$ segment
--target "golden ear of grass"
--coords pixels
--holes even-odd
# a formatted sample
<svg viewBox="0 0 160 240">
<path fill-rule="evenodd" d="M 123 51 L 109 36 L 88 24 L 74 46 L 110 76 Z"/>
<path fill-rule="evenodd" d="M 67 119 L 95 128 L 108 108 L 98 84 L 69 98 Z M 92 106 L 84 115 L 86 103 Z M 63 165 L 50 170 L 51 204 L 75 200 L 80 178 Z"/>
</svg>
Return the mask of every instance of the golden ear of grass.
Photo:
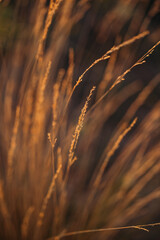
<svg viewBox="0 0 160 240">
<path fill-rule="evenodd" d="M 49 61 L 45 72 L 44 76 L 39 82 L 37 90 L 37 94 L 34 113 L 33 117 L 33 121 L 31 130 L 32 136 L 32 141 L 34 145 L 37 142 L 40 135 L 41 128 L 40 126 L 44 124 L 42 124 L 44 120 L 44 115 L 42 114 L 44 99 L 44 93 L 46 86 L 47 82 L 51 67 L 51 61 Z"/>
<path fill-rule="evenodd" d="M 62 153 L 61 147 L 58 147 L 57 152 L 57 159 L 58 169 L 61 165 L 63 168 L 63 164 Z M 61 186 L 62 186 L 63 174 L 63 173 L 61 170 L 60 173 L 58 177 L 58 181 Z"/>
<path fill-rule="evenodd" d="M 12 168 L 13 166 L 13 156 L 15 151 L 16 145 L 16 139 L 19 125 L 20 111 L 20 107 L 18 106 L 17 105 L 15 120 L 14 124 L 12 137 L 11 140 L 10 148 L 8 154 L 8 162 L 7 160 L 8 164 L 7 175 L 9 180 L 11 179 L 13 170 Z"/>
<path fill-rule="evenodd" d="M 74 51 L 71 47 L 71 49 L 69 49 L 69 65 L 67 70 L 66 75 L 62 83 L 61 94 L 63 96 L 67 99 L 70 94 L 72 90 L 73 73 L 74 71 Z M 66 97 L 65 95 L 66 93 Z"/>
<path fill-rule="evenodd" d="M 71 145 L 69 151 L 69 156 L 68 163 L 69 167 L 74 163 L 76 159 L 74 157 L 74 152 L 76 148 L 80 133 L 82 129 L 85 116 L 87 111 L 88 105 L 89 102 L 94 91 L 96 87 L 94 86 L 90 91 L 90 92 L 89 96 L 88 96 L 84 106 L 81 111 L 81 113 L 79 117 L 78 123 L 76 127 L 75 131 L 73 135 L 73 139 L 71 143 Z"/>
<path fill-rule="evenodd" d="M 51 0 L 50 1 L 47 17 L 45 23 L 45 25 L 41 39 L 39 43 L 38 49 L 37 52 L 36 59 L 38 60 L 39 64 L 42 60 L 44 50 L 43 47 L 44 49 L 44 44 L 47 37 L 48 31 L 53 19 L 54 14 L 55 14 L 58 9 L 60 4 L 63 0 L 54 0 L 56 1 Z"/>
<path fill-rule="evenodd" d="M 53 136 L 57 135 L 56 134 L 55 131 L 56 133 L 56 127 L 58 115 L 58 100 L 60 92 L 60 82 L 58 82 L 54 84 L 53 89 L 53 97 L 52 112 L 52 117 L 53 115 L 52 119 L 53 117 L 52 124 L 52 128 Z"/>
<path fill-rule="evenodd" d="M 51 133 L 49 133 L 47 134 L 48 138 L 49 143 L 50 142 L 52 148 L 53 150 L 57 141 L 57 138 L 54 139 L 54 142 L 53 142 L 51 137 Z"/>
</svg>

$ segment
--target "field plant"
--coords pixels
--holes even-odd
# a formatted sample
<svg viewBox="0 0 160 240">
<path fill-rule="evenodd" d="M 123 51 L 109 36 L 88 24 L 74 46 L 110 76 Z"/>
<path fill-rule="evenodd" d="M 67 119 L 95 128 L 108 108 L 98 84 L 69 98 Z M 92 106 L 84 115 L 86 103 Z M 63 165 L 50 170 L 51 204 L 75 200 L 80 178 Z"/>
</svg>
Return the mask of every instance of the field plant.
<svg viewBox="0 0 160 240">
<path fill-rule="evenodd" d="M 106 240 L 117 239 L 158 240 L 160 235 L 160 103 L 159 99 L 160 87 L 160 28 L 159 24 L 160 8 L 160 0 L 92 0 L 38 0 L 32 1 L 26 0 L 0 1 L 0 240 L 30 240 L 91 239 Z"/>
</svg>

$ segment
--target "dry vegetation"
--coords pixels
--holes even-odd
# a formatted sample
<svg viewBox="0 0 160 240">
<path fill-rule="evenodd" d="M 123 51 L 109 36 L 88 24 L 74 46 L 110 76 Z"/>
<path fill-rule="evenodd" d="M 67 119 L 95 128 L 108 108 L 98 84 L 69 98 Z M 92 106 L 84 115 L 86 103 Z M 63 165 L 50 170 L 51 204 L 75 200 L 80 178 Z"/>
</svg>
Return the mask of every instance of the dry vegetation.
<svg viewBox="0 0 160 240">
<path fill-rule="evenodd" d="M 149 1 L 132 1 L 122 0 L 113 1 L 113 6 L 109 6 L 100 18 L 95 41 L 99 41 L 103 51 L 105 45 L 106 52 L 99 51 L 91 55 L 87 51 L 88 26 L 93 19 L 91 15 L 88 21 L 87 16 L 94 10 L 102 5 L 107 6 L 107 1 L 71 0 L 39 0 L 29 6 L 28 1 L 24 1 L 26 5 L 17 0 L 14 4 L 14 17 L 20 22 L 20 13 L 29 7 L 29 13 L 26 17 L 24 30 L 18 30 L 20 34 L 7 52 L 1 45 L 0 78 L 0 239 L 18 239 L 29 240 L 58 239 L 157 239 L 160 234 L 159 224 L 160 176 L 160 102 L 153 91 L 159 88 L 160 74 L 156 68 L 154 76 L 144 83 L 138 74 L 133 72 L 137 69 L 142 69 L 142 79 L 146 78 L 151 61 L 147 63 L 152 56 L 159 56 L 159 30 L 148 31 L 151 20 L 159 12 L 160 6 L 159 1 L 155 1 L 149 6 Z M 1 6 L 3 10 L 10 5 L 9 1 L 4 1 Z M 147 98 L 151 102 L 145 113 Z M 72 37 L 78 35 L 77 39 L 70 45 Z"/>
</svg>

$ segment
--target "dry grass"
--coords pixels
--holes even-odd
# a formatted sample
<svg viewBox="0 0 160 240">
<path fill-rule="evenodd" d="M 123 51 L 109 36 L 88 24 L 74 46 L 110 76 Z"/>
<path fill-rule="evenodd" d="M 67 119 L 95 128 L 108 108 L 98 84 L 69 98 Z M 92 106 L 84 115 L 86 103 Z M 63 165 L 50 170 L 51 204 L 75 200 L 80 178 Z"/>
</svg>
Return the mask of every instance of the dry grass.
<svg viewBox="0 0 160 240">
<path fill-rule="evenodd" d="M 115 1 L 111 9 L 106 11 L 103 18 L 97 19 L 99 23 L 95 41 L 99 41 L 104 48 L 103 42 L 110 44 L 110 34 L 114 39 L 115 45 L 98 57 L 86 60 L 88 64 L 83 72 L 80 68 L 85 60 L 84 56 L 88 54 L 82 43 L 86 43 L 88 20 L 78 35 L 79 42 L 75 40 L 73 46 L 68 43 L 86 19 L 93 7 L 108 4 L 104 2 L 83 0 L 78 1 L 72 0 L 40 0 L 31 5 L 29 10 L 30 14 L 26 19 L 27 37 L 23 31 L 19 31 L 20 36 L 15 42 L 13 47 L 2 54 L 0 74 L 0 107 L 1 111 L 0 126 L 0 239 L 31 239 L 37 240 L 46 239 L 118 239 L 129 239 L 125 232 L 132 234 L 131 229 L 135 231 L 139 240 L 138 230 L 145 230 L 141 238 L 148 239 L 156 238 L 160 232 L 157 214 L 159 210 L 160 190 L 159 180 L 160 170 L 160 145 L 159 141 L 160 117 L 160 103 L 158 98 L 147 111 L 147 115 L 143 113 L 146 107 L 146 102 L 160 84 L 160 75 L 157 71 L 147 84 L 143 84 L 134 73 L 135 69 L 143 69 L 144 78 L 149 72 L 144 64 L 153 65 L 148 59 L 157 54 L 160 42 L 156 31 L 150 32 L 147 29 L 152 19 L 159 11 L 159 1 L 155 1 L 146 14 L 147 3 L 143 3 L 143 18 L 139 14 L 140 1 Z M 13 5 L 15 19 L 23 10 L 23 4 L 17 0 Z M 4 9 L 10 6 L 9 2 L 2 5 Z M 118 234 L 120 230 L 125 230 L 122 236 Z M 142 49 L 142 38 L 146 54 Z M 128 11 L 126 15 L 121 9 Z M 131 9 L 136 11 L 131 15 Z M 108 28 L 113 23 L 113 29 Z M 159 230 L 154 234 L 154 228 Z M 79 70 L 79 77 L 75 78 Z M 127 82 L 131 75 L 131 81 Z"/>
</svg>

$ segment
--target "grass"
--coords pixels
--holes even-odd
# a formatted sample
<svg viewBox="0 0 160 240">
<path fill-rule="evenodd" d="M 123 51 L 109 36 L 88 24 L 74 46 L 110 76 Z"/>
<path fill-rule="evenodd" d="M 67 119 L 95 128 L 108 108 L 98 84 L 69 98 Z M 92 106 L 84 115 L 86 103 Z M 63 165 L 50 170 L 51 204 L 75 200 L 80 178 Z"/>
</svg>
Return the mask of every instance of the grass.
<svg viewBox="0 0 160 240">
<path fill-rule="evenodd" d="M 150 4 L 138 2 L 134 3 L 129 1 L 114 1 L 110 6 L 106 1 L 68 0 L 35 1 L 32 5 L 27 1 L 18 1 L 13 2 L 2 2 L 0 11 L 12 11 L 13 25 L 22 21 L 27 30 L 22 30 L 5 44 L 0 46 L 0 107 L 1 111 L 0 128 L 0 239 L 35 239 L 127 239 L 131 239 L 133 229 L 136 239 L 158 239 L 159 233 L 159 219 L 158 215 L 160 194 L 159 176 L 160 172 L 159 154 L 160 104 L 156 91 L 159 87 L 160 79 L 159 70 L 155 69 L 158 61 L 159 48 L 158 29 L 149 31 L 149 25 L 154 17 L 158 12 L 158 0 Z M 123 13 L 122 8 L 127 9 L 128 14 Z M 101 12 L 101 6 L 108 10 Z M 25 15 L 25 11 L 29 11 L 30 15 Z M 143 20 L 139 14 L 139 10 L 143 16 Z M 3 36 L 4 41 L 8 36 Z M 14 43 L 10 43 L 14 37 Z"/>
</svg>

